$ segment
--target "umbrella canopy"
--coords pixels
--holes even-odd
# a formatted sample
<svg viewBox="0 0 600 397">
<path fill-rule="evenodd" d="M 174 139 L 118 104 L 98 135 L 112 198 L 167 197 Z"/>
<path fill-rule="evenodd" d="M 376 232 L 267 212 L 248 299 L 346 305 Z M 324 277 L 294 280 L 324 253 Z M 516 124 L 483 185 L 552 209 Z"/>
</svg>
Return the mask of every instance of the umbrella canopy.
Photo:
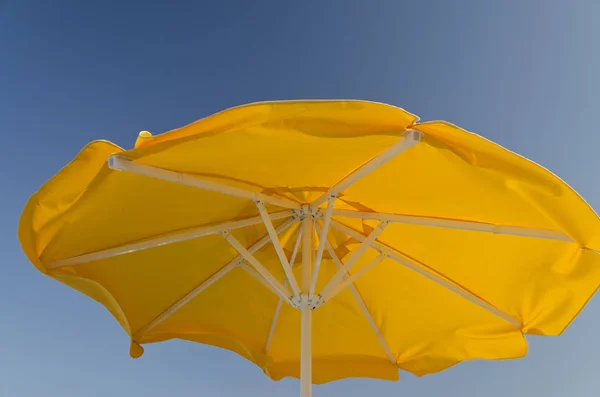
<svg viewBox="0 0 600 397">
<path fill-rule="evenodd" d="M 419 375 L 438 372 L 464 360 L 520 358 L 528 351 L 524 334 L 560 335 L 600 286 L 600 219 L 576 192 L 548 170 L 481 137 L 444 122 L 419 122 L 416 116 L 396 107 L 364 101 L 294 101 L 253 104 L 234 108 L 157 136 L 142 131 L 132 151 L 105 141 L 92 142 L 30 199 L 20 220 L 19 235 L 24 252 L 40 271 L 105 305 L 131 338 L 131 355 L 138 358 L 143 352 L 141 345 L 177 338 L 226 348 L 257 364 L 270 378 L 301 377 L 302 395 L 310 395 L 310 385 L 350 377 L 398 379 L 398 368 Z"/>
</svg>

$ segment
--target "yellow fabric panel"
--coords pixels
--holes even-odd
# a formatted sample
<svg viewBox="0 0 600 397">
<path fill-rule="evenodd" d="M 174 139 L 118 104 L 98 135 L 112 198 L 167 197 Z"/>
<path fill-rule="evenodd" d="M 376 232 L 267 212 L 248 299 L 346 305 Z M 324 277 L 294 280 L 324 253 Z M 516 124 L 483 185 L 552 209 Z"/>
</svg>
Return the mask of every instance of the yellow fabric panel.
<svg viewBox="0 0 600 397">
<path fill-rule="evenodd" d="M 260 283 L 241 269 L 237 268 L 226 275 L 219 281 L 201 293 L 192 301 L 142 337 L 141 342 L 151 342 L 174 338 L 190 339 L 208 337 L 219 337 L 223 346 L 255 362 L 260 366 L 264 366 L 267 362 L 260 362 L 266 358 L 263 349 L 265 345 L 278 298 Z"/>
<path fill-rule="evenodd" d="M 197 226 L 219 223 L 228 220 L 258 215 L 256 206 L 247 200 L 233 197 L 145 177 L 141 178 L 129 173 L 112 171 L 103 169 L 93 183 L 88 186 L 76 205 L 60 216 L 61 228 L 48 242 L 41 252 L 40 257 L 45 263 L 119 245 L 125 243 Z"/>
<path fill-rule="evenodd" d="M 195 240 L 186 241 L 165 246 L 70 267 L 60 268 L 51 272 L 55 274 L 73 274 L 83 278 L 98 281 L 115 297 L 129 320 L 131 331 L 135 332 L 217 270 L 236 256 L 222 236 L 214 235 Z"/>
<path fill-rule="evenodd" d="M 81 196 L 86 190 L 88 185 L 96 178 L 98 173 L 105 167 L 106 159 L 114 154 L 120 153 L 124 150 L 111 143 L 103 141 L 95 141 L 84 147 L 80 153 L 56 175 L 52 178 L 35 194 L 29 200 L 23 212 L 19 226 L 19 236 L 22 247 L 29 259 L 43 272 L 44 268 L 39 263 L 39 256 L 54 236 L 61 231 L 65 224 L 63 216 L 76 204 Z"/>
<path fill-rule="evenodd" d="M 327 137 L 290 130 L 283 134 L 277 129 L 258 126 L 250 129 L 237 130 L 217 135 L 201 135 L 195 139 L 189 138 L 184 142 L 162 148 L 158 153 L 139 156 L 144 151 L 134 151 L 129 157 L 145 164 L 201 176 L 209 176 L 213 180 L 242 188 L 261 192 L 267 189 L 288 188 L 313 188 L 323 192 L 356 166 L 368 161 L 397 141 L 397 136 L 380 135 L 355 137 Z M 246 165 L 240 168 L 240 162 Z"/>
<path fill-rule="evenodd" d="M 390 224 L 378 240 L 438 273 L 523 323 L 521 329 L 389 258 L 380 263 L 356 282 L 359 293 L 395 358 L 392 363 L 351 292 L 347 289 L 313 312 L 313 353 L 314 383 L 322 383 L 353 376 L 398 379 L 398 368 L 420 375 L 438 372 L 463 360 L 519 358 L 527 352 L 524 334 L 560 335 L 600 286 L 600 218 L 569 186 L 543 168 L 480 137 L 443 122 L 417 123 L 417 117 L 392 106 L 360 101 L 303 101 L 247 105 L 229 110 L 161 135 L 140 134 L 134 150 L 126 151 L 105 141 L 92 142 L 29 200 L 18 225 L 20 242 L 28 258 L 39 270 L 105 305 L 133 340 L 131 354 L 136 357 L 143 351 L 136 345 L 178 338 L 226 348 L 257 364 L 272 378 L 299 377 L 299 312 L 283 303 L 270 346 L 265 346 L 279 297 L 241 269 L 234 269 L 151 330 L 136 333 L 238 255 L 220 235 L 207 236 L 68 267 L 47 269 L 51 262 L 193 228 L 259 215 L 254 202 L 107 168 L 106 161 L 114 153 L 140 163 L 192 174 L 220 183 L 270 195 L 286 196 L 301 203 L 309 203 L 336 183 L 401 139 L 405 130 L 412 127 L 424 133 L 423 140 L 344 191 L 335 206 L 340 209 L 426 216 L 561 231 L 572 237 L 573 243 L 403 224 Z M 329 236 L 337 255 L 345 262 L 360 243 L 338 231 L 331 230 Z M 255 254 L 281 284 L 285 275 L 271 244 Z M 267 234 L 263 224 L 231 232 L 247 248 Z M 317 292 L 321 290 L 338 269 L 326 251 L 319 275 Z M 378 222 L 336 217 L 341 222 L 367 235 Z M 285 253 L 290 257 L 298 231 L 297 224 L 280 236 Z M 355 273 L 378 254 L 369 249 L 351 270 Z M 300 281 L 301 254 L 294 263 L 294 276 Z"/>
<path fill-rule="evenodd" d="M 469 133 L 448 123 L 440 122 L 419 123 L 417 128 L 436 141 L 443 142 L 465 161 L 474 168 L 485 169 L 489 173 L 500 174 L 506 181 L 506 187 L 520 195 L 541 213 L 552 219 L 554 223 L 577 241 L 580 245 L 600 251 L 600 221 L 597 215 L 593 210 L 572 188 L 546 169 L 489 141 L 475 134 Z"/>
<path fill-rule="evenodd" d="M 400 368 L 418 375 L 424 375 L 440 371 L 461 361 L 477 359 L 499 359 L 518 358 L 524 356 L 527 350 L 526 342 L 520 330 L 504 320 L 391 259 L 385 259 L 356 281 L 356 286 L 369 309 L 373 318 L 392 351 L 397 355 Z M 351 269 L 352 274 L 380 254 L 370 248 Z"/>
<path fill-rule="evenodd" d="M 600 276 L 600 256 L 581 249 L 572 243 L 527 237 L 523 237 L 411 225 L 391 224 L 380 237 L 380 241 L 390 244 L 402 252 L 453 280 L 463 287 L 521 321 L 525 332 L 546 335 L 559 335 L 596 290 Z"/>
<path fill-rule="evenodd" d="M 356 301 L 349 290 L 344 290 L 334 299 L 313 312 L 313 330 L 328 330 L 323 332 L 313 332 L 313 356 L 317 359 L 333 358 L 355 360 L 360 357 L 386 359 L 385 352 L 367 321 Z M 299 347 L 300 339 L 300 316 L 298 311 L 287 306 L 282 310 L 270 350 L 273 355 L 275 363 L 299 361 L 300 355 Z M 319 272 L 329 280 L 337 270 L 331 261 L 324 261 Z M 300 269 L 296 269 L 296 278 L 301 277 Z M 321 290 L 324 283 L 320 283 L 316 290 Z M 360 339 L 360 343 L 355 342 Z"/>
<path fill-rule="evenodd" d="M 226 111 L 173 131 L 155 137 L 139 138 L 136 149 L 124 154 L 127 158 L 158 167 L 213 178 L 219 182 L 254 191 L 285 192 L 290 188 L 301 191 L 295 197 L 300 201 L 309 202 L 317 198 L 319 194 L 350 172 L 398 141 L 400 134 L 417 118 L 395 107 L 374 103 L 349 101 L 345 102 L 318 101 L 310 103 L 294 102 L 249 105 Z"/>
<path fill-rule="evenodd" d="M 358 202 L 374 211 L 380 212 L 460 219 L 505 225 L 552 229 L 556 227 L 553 221 L 540 212 L 517 194 L 506 187 L 506 179 L 496 173 L 491 173 L 483 168 L 474 167 L 465 162 L 462 157 L 444 147 L 430 145 L 428 139 L 424 142 L 398 156 L 349 188 L 344 193 L 344 199 Z"/>
<path fill-rule="evenodd" d="M 160 149 L 165 145 L 148 148 L 150 146 L 170 142 L 177 144 L 186 138 L 196 139 L 201 136 L 222 134 L 237 130 L 248 130 L 257 126 L 280 131 L 300 131 L 308 135 L 317 135 L 323 137 L 355 137 L 388 134 L 403 130 L 417 121 L 417 117 L 399 108 L 379 103 L 360 101 L 288 101 L 256 103 L 232 108 L 200 120 L 178 129 L 156 136 L 141 134 L 134 148 L 147 148 L 150 153 Z"/>
<path fill-rule="evenodd" d="M 259 365 L 268 375 L 275 379 L 291 376 L 298 377 L 300 318 L 298 311 L 283 302 L 271 343 L 265 353 L 266 343 L 278 300 L 269 290 L 241 269 L 235 269 L 225 276 L 155 328 L 145 333 L 138 342 L 149 343 L 178 338 L 212 344 L 235 352 Z M 349 291 L 344 291 L 329 304 L 314 312 L 312 328 L 326 330 L 328 332 L 315 332 L 313 343 L 313 355 L 316 360 L 360 363 L 364 360 L 384 364 L 391 379 L 397 378 L 397 367 L 392 365 L 354 298 Z M 266 246 L 255 255 L 280 282 L 284 283 L 284 275 L 272 249 Z M 336 271 L 331 261 L 325 261 L 320 269 L 327 279 Z M 352 369 L 355 376 L 371 376 L 372 367 L 364 366 Z M 326 376 L 320 381 L 316 378 L 316 384 L 334 380 Z M 300 279 L 300 268 L 295 268 L 295 278 Z M 335 378 L 342 378 L 343 370 Z M 357 346 L 356 339 L 362 341 Z M 149 302 L 152 307 L 157 306 Z"/>
</svg>

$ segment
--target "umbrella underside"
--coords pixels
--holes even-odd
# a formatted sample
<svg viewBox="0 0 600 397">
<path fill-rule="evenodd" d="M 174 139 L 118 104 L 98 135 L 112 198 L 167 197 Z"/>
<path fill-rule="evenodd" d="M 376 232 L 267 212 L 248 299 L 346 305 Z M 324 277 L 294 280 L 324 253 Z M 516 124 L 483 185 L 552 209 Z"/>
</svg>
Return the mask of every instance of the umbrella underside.
<svg viewBox="0 0 600 397">
<path fill-rule="evenodd" d="M 437 372 L 464 360 L 519 358 L 528 350 L 523 334 L 558 335 L 569 325 L 600 285 L 600 220 L 590 207 L 565 183 L 539 166 L 473 134 L 445 123 L 418 123 L 416 118 L 400 109 L 373 103 L 345 101 L 260 104 L 230 110 L 156 137 L 141 136 L 134 150 L 125 151 L 107 142 L 93 142 L 31 199 L 22 216 L 19 233 L 24 251 L 39 270 L 106 305 L 132 339 L 132 356 L 142 355 L 140 345 L 178 338 L 221 347 L 235 352 L 257 364 L 273 379 L 302 376 L 305 396 L 310 384 L 357 376 L 397 380 L 398 368 L 420 375 Z"/>
</svg>

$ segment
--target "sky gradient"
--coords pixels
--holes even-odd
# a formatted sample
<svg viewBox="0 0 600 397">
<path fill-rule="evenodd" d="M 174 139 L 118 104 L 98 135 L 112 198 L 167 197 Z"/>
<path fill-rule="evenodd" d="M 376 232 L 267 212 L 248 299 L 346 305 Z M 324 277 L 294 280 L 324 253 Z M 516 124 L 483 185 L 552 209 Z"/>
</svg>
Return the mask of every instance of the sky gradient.
<svg viewBox="0 0 600 397">
<path fill-rule="evenodd" d="M 599 2 L 595 0 L 449 1 L 324 1 L 116 2 L 0 0 L 0 132 L 3 152 L 0 158 L 0 250 L 2 254 L 0 282 L 0 396 L 269 396 L 298 396 L 299 384 L 296 380 L 271 381 L 255 366 L 230 352 L 177 340 L 147 347 L 144 357 L 134 361 L 128 356 L 129 339 L 105 309 L 82 295 L 40 274 L 23 256 L 16 235 L 19 216 L 29 196 L 91 140 L 106 139 L 131 149 L 139 131 L 165 132 L 232 106 L 256 101 L 283 99 L 364 99 L 394 104 L 420 116 L 422 120 L 443 119 L 479 134 L 545 166 L 575 188 L 595 210 L 600 210 L 598 107 L 600 100 Z M 538 397 L 596 397 L 600 388 L 600 297 L 596 296 L 563 336 L 556 338 L 530 338 L 529 356 L 517 361 L 463 363 L 440 374 L 419 378 L 403 372 L 399 383 L 362 379 L 345 380 L 315 387 L 314 396 L 367 396 L 384 395 L 466 397 Z"/>
</svg>

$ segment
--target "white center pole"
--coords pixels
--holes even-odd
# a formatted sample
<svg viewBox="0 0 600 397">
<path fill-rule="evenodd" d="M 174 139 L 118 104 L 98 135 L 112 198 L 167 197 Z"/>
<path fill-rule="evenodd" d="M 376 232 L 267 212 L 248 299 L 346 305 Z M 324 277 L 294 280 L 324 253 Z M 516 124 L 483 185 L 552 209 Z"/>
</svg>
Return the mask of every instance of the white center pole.
<svg viewBox="0 0 600 397">
<path fill-rule="evenodd" d="M 309 303 L 309 293 L 311 281 L 312 259 L 313 218 L 306 215 L 302 222 L 302 278 L 300 312 L 301 310 L 301 354 L 300 377 L 301 384 L 300 389 L 300 397 L 312 397 L 312 314 L 311 307 Z"/>
</svg>

